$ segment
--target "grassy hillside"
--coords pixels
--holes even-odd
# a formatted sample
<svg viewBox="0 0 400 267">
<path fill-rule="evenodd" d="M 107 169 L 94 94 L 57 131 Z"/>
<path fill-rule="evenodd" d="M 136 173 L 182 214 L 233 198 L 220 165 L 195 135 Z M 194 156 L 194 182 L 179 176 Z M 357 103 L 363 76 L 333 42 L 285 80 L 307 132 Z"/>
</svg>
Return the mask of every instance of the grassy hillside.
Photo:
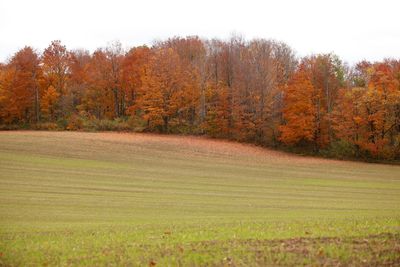
<svg viewBox="0 0 400 267">
<path fill-rule="evenodd" d="M 296 156 L 241 144 L 200 138 L 135 134 L 58 132 L 22 132 L 0 132 L 0 265 L 22 266 L 31 265 L 124 265 L 128 266 L 147 265 L 167 266 L 218 265 L 251 266 L 305 264 L 400 265 L 400 166 L 346 162 Z"/>
</svg>

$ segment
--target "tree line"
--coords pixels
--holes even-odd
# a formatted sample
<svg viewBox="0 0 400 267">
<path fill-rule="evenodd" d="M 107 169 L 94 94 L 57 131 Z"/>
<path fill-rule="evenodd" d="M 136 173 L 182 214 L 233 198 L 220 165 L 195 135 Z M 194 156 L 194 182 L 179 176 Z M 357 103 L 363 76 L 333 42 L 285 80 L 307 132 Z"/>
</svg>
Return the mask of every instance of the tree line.
<svg viewBox="0 0 400 267">
<path fill-rule="evenodd" d="M 204 40 L 197 37 L 173 38 L 155 43 L 152 47 L 140 46 L 124 51 L 118 41 L 91 53 L 85 50 L 69 50 L 59 41 L 54 41 L 41 53 L 28 46 L 18 51 L 6 62 L 0 65 L 0 123 L 3 129 L 22 128 L 84 130 L 130 130 L 169 133 L 198 134 L 302 151 L 338 157 L 347 157 L 371 159 L 400 159 L 400 61 L 393 59 L 376 62 L 362 61 L 350 67 L 345 64 L 334 54 L 318 54 L 299 58 L 287 44 L 273 40 L 257 39 L 247 41 L 240 37 L 235 36 L 227 40 Z"/>
</svg>

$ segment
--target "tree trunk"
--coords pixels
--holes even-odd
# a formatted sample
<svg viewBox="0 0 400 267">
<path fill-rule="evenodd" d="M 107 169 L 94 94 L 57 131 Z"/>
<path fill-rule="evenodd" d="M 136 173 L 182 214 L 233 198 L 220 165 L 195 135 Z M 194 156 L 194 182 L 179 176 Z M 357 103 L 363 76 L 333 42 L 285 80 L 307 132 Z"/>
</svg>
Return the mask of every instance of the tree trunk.
<svg viewBox="0 0 400 267">
<path fill-rule="evenodd" d="M 168 127 L 169 117 L 167 116 L 163 116 L 164 125 L 163 126 L 163 131 L 166 133 L 168 133 Z"/>
<path fill-rule="evenodd" d="M 118 90 L 116 87 L 114 90 L 113 88 L 114 98 L 114 108 L 115 116 L 118 117 L 119 117 L 120 113 L 119 115 L 119 103 L 118 94 Z"/>
<path fill-rule="evenodd" d="M 39 95 L 39 91 L 37 86 L 35 86 L 35 113 L 36 123 L 38 123 L 40 119 L 40 112 Z"/>
</svg>

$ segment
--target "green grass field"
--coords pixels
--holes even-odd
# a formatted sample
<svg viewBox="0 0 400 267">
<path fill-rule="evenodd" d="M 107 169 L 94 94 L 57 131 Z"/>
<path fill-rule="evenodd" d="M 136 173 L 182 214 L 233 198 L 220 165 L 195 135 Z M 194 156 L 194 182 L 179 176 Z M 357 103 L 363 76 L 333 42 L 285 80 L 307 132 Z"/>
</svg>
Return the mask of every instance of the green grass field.
<svg viewBox="0 0 400 267">
<path fill-rule="evenodd" d="M 136 134 L 20 131 L 16 132 L 0 132 L 0 266 L 77 266 L 240 266 L 313 265 L 400 266 L 400 166 L 337 161 L 296 156 L 247 145 L 201 138 Z"/>
</svg>

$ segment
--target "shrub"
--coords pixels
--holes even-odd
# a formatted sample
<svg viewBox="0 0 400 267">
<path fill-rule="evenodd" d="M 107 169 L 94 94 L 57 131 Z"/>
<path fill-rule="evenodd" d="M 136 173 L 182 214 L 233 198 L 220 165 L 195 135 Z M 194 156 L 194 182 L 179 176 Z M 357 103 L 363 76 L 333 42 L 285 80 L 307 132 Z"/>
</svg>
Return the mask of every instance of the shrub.
<svg viewBox="0 0 400 267">
<path fill-rule="evenodd" d="M 59 130 L 59 127 L 57 123 L 51 122 L 41 122 L 43 123 L 38 123 L 33 125 L 32 128 L 35 130 Z"/>
<path fill-rule="evenodd" d="M 118 119 L 114 120 L 110 120 L 106 119 L 101 120 L 95 119 L 91 119 L 93 120 L 84 120 L 83 119 L 81 128 L 88 131 L 132 131 L 136 130 L 135 127 L 130 120 Z"/>
<path fill-rule="evenodd" d="M 1 124 L 0 127 L 0 131 L 3 130 L 14 130 L 23 129 L 24 127 L 20 125 L 16 124 Z"/>
<path fill-rule="evenodd" d="M 68 124 L 68 120 L 67 119 L 63 117 L 64 118 L 59 118 L 57 121 L 57 123 L 58 129 L 63 130 L 67 129 Z"/>
<path fill-rule="evenodd" d="M 343 140 L 337 140 L 333 142 L 332 142 L 330 146 L 327 148 L 320 151 L 320 154 L 323 156 L 332 157 L 340 159 L 344 159 L 353 158 L 357 156 L 360 152 L 357 147 L 353 144 Z"/>
<path fill-rule="evenodd" d="M 83 119 L 76 115 L 73 115 L 69 118 L 68 123 L 68 124 L 66 128 L 68 130 L 81 130 L 83 127 Z"/>
</svg>

